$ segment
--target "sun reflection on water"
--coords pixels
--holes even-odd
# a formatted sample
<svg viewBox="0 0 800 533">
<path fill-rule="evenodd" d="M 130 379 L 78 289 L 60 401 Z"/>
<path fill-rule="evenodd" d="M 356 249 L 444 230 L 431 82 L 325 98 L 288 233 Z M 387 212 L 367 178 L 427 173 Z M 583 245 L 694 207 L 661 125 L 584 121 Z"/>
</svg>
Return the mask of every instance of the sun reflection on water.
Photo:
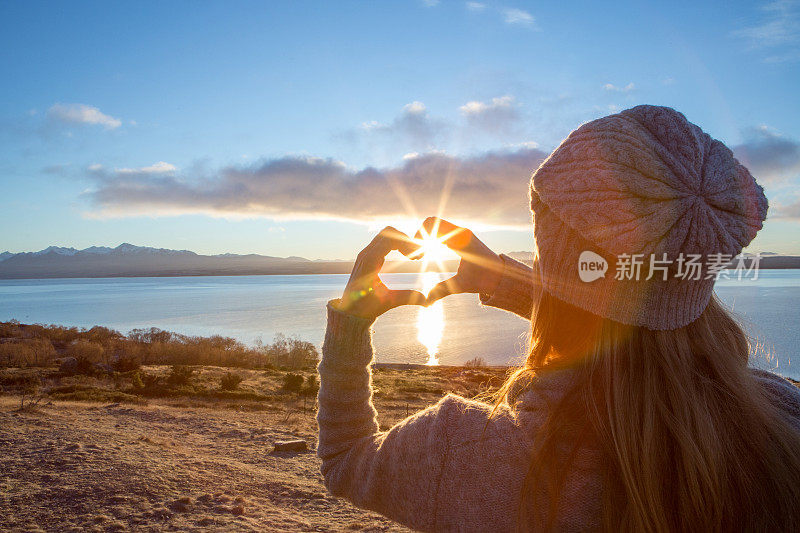
<svg viewBox="0 0 800 533">
<path fill-rule="evenodd" d="M 417 324 L 417 339 L 427 348 L 428 359 L 425 364 L 431 366 L 439 365 L 439 360 L 437 356 L 443 334 L 444 322 L 444 313 L 441 299 L 428 307 L 420 307 L 419 310 Z M 422 292 L 426 294 L 439 282 L 440 278 L 436 272 L 424 272 L 420 274 L 422 279 Z"/>
</svg>

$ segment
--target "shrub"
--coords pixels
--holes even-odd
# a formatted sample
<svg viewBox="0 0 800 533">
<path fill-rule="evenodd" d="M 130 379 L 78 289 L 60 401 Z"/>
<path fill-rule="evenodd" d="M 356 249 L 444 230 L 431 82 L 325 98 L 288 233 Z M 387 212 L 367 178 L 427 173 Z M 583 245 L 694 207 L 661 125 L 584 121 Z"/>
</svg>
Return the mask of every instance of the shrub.
<svg viewBox="0 0 800 533">
<path fill-rule="evenodd" d="M 137 371 L 132 375 L 131 380 L 131 385 L 134 389 L 139 390 L 144 388 L 145 386 L 144 382 L 142 378 L 142 373 Z"/>
<path fill-rule="evenodd" d="M 73 401 L 108 402 L 145 403 L 142 399 L 134 395 L 118 391 L 112 391 L 89 385 L 74 384 L 52 388 L 49 396 L 56 400 Z"/>
<path fill-rule="evenodd" d="M 0 344 L 0 360 L 4 366 L 13 367 L 19 367 L 26 366 L 25 361 L 33 356 L 30 348 L 19 342 L 7 342 Z"/>
<path fill-rule="evenodd" d="M 26 405 L 25 402 L 26 398 L 30 399 L 28 403 L 34 405 L 41 400 L 41 395 L 38 400 L 33 400 L 39 392 L 41 385 L 41 381 L 40 376 L 28 375 L 21 379 L 16 388 L 16 392 L 20 395 L 20 409 L 24 409 Z"/>
<path fill-rule="evenodd" d="M 180 365 L 173 365 L 170 373 L 167 378 L 167 383 L 172 386 L 185 386 L 191 384 L 191 378 L 194 372 L 194 369 L 188 366 Z"/>
<path fill-rule="evenodd" d="M 50 364 L 57 354 L 77 360 L 84 359 L 92 363 L 103 363 L 111 370 L 126 372 L 137 369 L 139 365 L 205 365 L 247 368 L 281 368 L 294 371 L 309 368 L 316 364 L 319 354 L 313 343 L 279 334 L 271 344 L 256 343 L 256 347 L 249 347 L 232 338 L 220 336 L 198 337 L 183 335 L 155 328 L 135 329 L 124 335 L 114 330 L 100 326 L 86 329 L 53 325 L 27 325 L 14 321 L 0 322 L 0 366 L 38 366 Z"/>
<path fill-rule="evenodd" d="M 282 389 L 287 392 L 300 392 L 304 381 L 304 376 L 300 374 L 290 373 L 284 374 L 283 383 Z"/>
<path fill-rule="evenodd" d="M 306 377 L 306 384 L 301 393 L 305 396 L 314 396 L 318 393 L 319 387 L 317 380 L 317 375 L 313 374 Z"/>
<path fill-rule="evenodd" d="M 232 391 L 237 389 L 239 385 L 243 380 L 242 376 L 232 372 L 228 372 L 222 376 L 220 382 L 220 389 L 226 391 Z"/>
<path fill-rule="evenodd" d="M 271 363 L 275 366 L 283 367 L 293 369 L 300 369 L 314 366 L 318 360 L 318 352 L 315 346 L 309 342 L 300 340 L 294 337 L 288 338 L 282 334 L 277 334 L 272 344 L 261 348 L 267 355 Z"/>
<path fill-rule="evenodd" d="M 66 355 L 72 357 L 79 361 L 83 359 L 91 363 L 96 363 L 101 362 L 104 352 L 103 346 L 95 342 L 88 341 L 83 339 L 80 339 L 69 345 L 66 351 Z"/>
<path fill-rule="evenodd" d="M 127 372 L 139 370 L 141 366 L 141 362 L 138 357 L 131 355 L 124 354 L 119 356 L 111 365 L 114 370 L 118 372 Z"/>
<path fill-rule="evenodd" d="M 73 357 L 66 357 L 60 363 L 59 370 L 62 374 L 69 375 L 78 375 L 93 376 L 99 373 L 99 369 L 95 363 L 86 357 L 81 357 L 77 358 Z"/>
<path fill-rule="evenodd" d="M 141 378 L 146 389 L 150 389 L 159 387 L 161 383 L 161 377 L 156 374 L 152 374 L 144 372 L 141 372 Z"/>
</svg>

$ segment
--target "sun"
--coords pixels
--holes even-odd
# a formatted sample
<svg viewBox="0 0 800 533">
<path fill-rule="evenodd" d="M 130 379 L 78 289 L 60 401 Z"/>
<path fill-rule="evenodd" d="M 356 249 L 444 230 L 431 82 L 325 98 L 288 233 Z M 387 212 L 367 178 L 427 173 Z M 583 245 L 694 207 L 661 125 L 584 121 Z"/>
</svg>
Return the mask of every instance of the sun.
<svg viewBox="0 0 800 533">
<path fill-rule="evenodd" d="M 421 246 L 422 259 L 427 263 L 441 263 L 446 260 L 452 255 L 448 248 L 443 243 L 443 239 L 431 236 L 432 235 L 424 235 L 422 239 L 418 239 Z"/>
<path fill-rule="evenodd" d="M 454 235 L 456 231 L 441 235 L 439 235 L 439 228 L 438 223 L 429 231 L 423 228 L 419 232 L 419 236 L 412 239 L 413 242 L 419 246 L 418 250 L 407 257 L 410 259 L 420 259 L 422 264 L 421 267 L 421 272 L 425 272 L 429 264 L 436 264 L 440 271 L 444 270 L 446 261 L 456 258 L 458 256 L 444 243 Z"/>
</svg>

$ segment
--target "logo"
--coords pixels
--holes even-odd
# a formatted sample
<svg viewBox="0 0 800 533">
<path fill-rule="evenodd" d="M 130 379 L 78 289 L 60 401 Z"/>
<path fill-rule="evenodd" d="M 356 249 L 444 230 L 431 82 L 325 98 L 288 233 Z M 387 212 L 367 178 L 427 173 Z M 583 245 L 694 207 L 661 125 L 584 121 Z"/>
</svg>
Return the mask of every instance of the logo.
<svg viewBox="0 0 800 533">
<path fill-rule="evenodd" d="M 587 250 L 582 252 L 579 257 L 578 272 L 581 281 L 588 283 L 604 277 L 608 269 L 608 262 L 601 256 L 596 253 Z"/>
</svg>

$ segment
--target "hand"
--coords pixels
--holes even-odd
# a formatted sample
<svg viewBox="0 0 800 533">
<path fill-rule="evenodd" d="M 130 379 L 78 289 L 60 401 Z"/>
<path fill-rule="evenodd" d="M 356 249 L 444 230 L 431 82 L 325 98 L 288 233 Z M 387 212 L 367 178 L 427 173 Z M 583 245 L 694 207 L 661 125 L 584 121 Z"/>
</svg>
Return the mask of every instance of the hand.
<svg viewBox="0 0 800 533">
<path fill-rule="evenodd" d="M 365 318 L 374 318 L 395 307 L 407 304 L 425 305 L 426 299 L 422 293 L 412 290 L 389 290 L 379 278 L 379 273 L 385 261 L 385 256 L 395 249 L 408 256 L 419 250 L 419 244 L 414 243 L 408 236 L 392 227 L 385 227 L 358 255 L 343 295 L 337 308 L 348 313 Z"/>
<path fill-rule="evenodd" d="M 422 229 L 431 237 L 443 238 L 442 243 L 459 255 L 461 259 L 457 272 L 454 276 L 437 284 L 429 293 L 427 297 L 427 305 L 450 294 L 465 293 L 493 294 L 502 276 L 504 264 L 502 259 L 482 242 L 469 230 L 435 217 L 429 217 L 424 222 L 421 230 L 414 236 L 418 239 L 423 237 Z"/>
</svg>

